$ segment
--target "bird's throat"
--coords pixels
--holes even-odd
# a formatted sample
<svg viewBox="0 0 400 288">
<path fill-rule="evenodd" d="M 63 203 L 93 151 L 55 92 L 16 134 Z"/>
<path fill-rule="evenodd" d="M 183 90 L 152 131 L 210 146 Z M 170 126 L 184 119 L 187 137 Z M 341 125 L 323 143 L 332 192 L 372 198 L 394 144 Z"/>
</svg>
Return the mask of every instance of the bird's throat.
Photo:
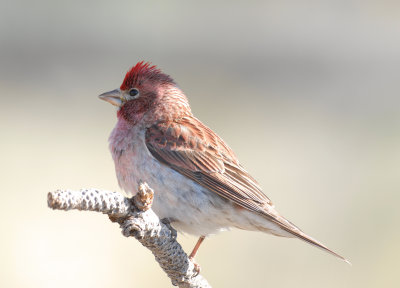
<svg viewBox="0 0 400 288">
<path fill-rule="evenodd" d="M 151 105 L 151 103 L 146 99 L 140 98 L 138 99 L 129 101 L 122 106 L 118 111 L 117 113 L 118 117 L 121 117 L 128 122 L 133 125 L 135 125 L 140 122 L 146 112 L 150 109 Z"/>
</svg>

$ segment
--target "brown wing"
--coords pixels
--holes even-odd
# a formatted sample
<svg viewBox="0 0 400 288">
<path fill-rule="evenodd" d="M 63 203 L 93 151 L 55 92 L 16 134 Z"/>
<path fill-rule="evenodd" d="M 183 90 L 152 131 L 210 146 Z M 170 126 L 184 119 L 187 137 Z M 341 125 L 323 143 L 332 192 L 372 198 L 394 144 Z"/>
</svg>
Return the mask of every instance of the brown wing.
<svg viewBox="0 0 400 288">
<path fill-rule="evenodd" d="M 270 200 L 261 190 L 255 179 L 251 177 L 239 163 L 232 150 L 211 130 L 194 117 L 186 117 L 177 121 L 159 123 L 147 129 L 146 134 L 146 144 L 150 152 L 156 159 L 221 196 L 232 201 L 238 205 L 260 214 L 281 227 L 285 231 L 348 262 L 346 259 L 331 250 L 316 240 L 303 233 L 300 229 L 270 208 L 273 204 Z"/>
<path fill-rule="evenodd" d="M 272 205 L 271 201 L 262 191 L 255 179 L 251 177 L 247 171 L 240 165 L 231 149 L 211 130 L 194 117 L 186 117 L 175 122 L 165 122 L 157 124 L 147 129 L 146 134 L 146 143 L 149 150 L 154 157 L 177 171 L 207 188 L 243 207 L 256 212 L 263 212 L 265 205 Z"/>
</svg>

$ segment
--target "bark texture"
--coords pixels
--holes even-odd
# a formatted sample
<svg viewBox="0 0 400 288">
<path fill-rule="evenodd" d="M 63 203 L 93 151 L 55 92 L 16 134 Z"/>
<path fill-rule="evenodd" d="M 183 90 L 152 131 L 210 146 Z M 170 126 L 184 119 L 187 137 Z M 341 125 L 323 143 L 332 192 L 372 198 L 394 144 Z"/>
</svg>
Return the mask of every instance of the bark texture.
<svg viewBox="0 0 400 288">
<path fill-rule="evenodd" d="M 94 189 L 83 189 L 79 191 L 63 190 L 48 193 L 48 206 L 53 209 L 62 210 L 69 210 L 74 209 L 84 211 L 94 211 L 103 213 L 108 215 L 111 221 L 119 223 L 122 230 L 122 234 L 127 237 L 134 237 L 144 246 L 151 250 L 154 255 L 156 260 L 171 280 L 173 285 L 186 288 L 204 288 L 211 287 L 208 283 L 206 279 L 199 274 L 194 263 L 190 261 L 188 256 L 177 241 L 177 233 L 167 221 L 160 220 L 158 217 L 151 209 L 154 192 L 146 183 L 139 183 L 138 193 L 134 197 L 130 198 L 125 197 L 119 193 Z"/>
</svg>

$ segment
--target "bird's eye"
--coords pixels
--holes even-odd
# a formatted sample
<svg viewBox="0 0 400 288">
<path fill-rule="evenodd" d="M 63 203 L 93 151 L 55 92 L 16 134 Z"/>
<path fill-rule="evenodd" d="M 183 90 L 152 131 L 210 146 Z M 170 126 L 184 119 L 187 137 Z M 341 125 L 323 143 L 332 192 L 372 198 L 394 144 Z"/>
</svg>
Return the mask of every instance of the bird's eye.
<svg viewBox="0 0 400 288">
<path fill-rule="evenodd" d="M 133 88 L 129 90 L 129 95 L 133 97 L 138 95 L 139 93 L 139 91 L 135 88 Z"/>
</svg>

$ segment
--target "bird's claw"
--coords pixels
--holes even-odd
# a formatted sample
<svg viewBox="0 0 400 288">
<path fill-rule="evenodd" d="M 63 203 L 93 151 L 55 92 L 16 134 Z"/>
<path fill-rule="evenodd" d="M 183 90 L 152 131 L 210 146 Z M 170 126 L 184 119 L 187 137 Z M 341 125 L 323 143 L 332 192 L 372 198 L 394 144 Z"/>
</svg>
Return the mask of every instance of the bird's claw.
<svg viewBox="0 0 400 288">
<path fill-rule="evenodd" d="M 194 257 L 189 257 L 189 260 L 193 263 L 194 267 L 193 270 L 194 272 L 193 277 L 195 277 L 199 275 L 201 271 L 201 266 L 194 261 Z"/>
</svg>

